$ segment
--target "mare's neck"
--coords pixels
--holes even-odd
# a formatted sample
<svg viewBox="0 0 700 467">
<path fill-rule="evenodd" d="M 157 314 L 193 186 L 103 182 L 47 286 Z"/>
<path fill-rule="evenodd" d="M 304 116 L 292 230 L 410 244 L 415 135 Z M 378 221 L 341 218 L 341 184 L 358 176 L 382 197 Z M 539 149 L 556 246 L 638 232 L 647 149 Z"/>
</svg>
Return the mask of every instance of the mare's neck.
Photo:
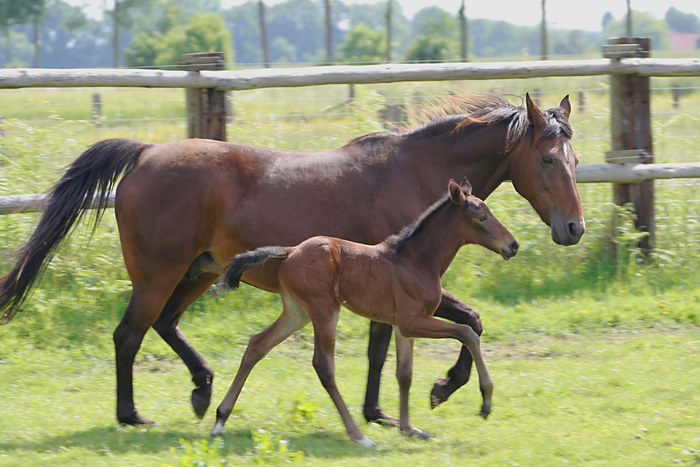
<svg viewBox="0 0 700 467">
<path fill-rule="evenodd" d="M 507 133 L 507 122 L 489 125 L 467 125 L 457 130 L 448 126 L 444 130 L 433 133 L 420 131 L 406 134 L 402 142 L 402 152 L 413 166 L 418 186 L 435 194 L 434 200 L 443 192 L 445 185 L 450 178 L 459 182 L 463 177 L 467 177 L 471 184 L 475 196 L 485 199 L 504 181 L 510 178 L 510 166 L 505 150 L 505 141 Z"/>
</svg>

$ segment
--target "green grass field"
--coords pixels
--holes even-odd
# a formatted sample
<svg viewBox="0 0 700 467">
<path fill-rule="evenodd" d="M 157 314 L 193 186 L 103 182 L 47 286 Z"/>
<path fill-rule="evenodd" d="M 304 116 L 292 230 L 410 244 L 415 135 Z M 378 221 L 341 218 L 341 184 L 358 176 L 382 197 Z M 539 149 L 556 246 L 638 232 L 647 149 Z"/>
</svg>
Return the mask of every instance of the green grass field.
<svg viewBox="0 0 700 467">
<path fill-rule="evenodd" d="M 656 182 L 657 247 L 651 261 L 640 262 L 629 221 L 613 238 L 619 262 L 609 260 L 612 191 L 608 184 L 580 184 L 588 231 L 578 246 L 565 248 L 552 244 L 547 228 L 507 183 L 486 201 L 523 246 L 510 262 L 473 245 L 463 249 L 443 280 L 448 289 L 480 311 L 486 329 L 481 342 L 495 386 L 494 412 L 487 422 L 478 418 L 479 388 L 474 380 L 439 408 L 430 411 L 427 398 L 434 379 L 443 376 L 457 356 L 458 343 L 419 341 L 412 391 L 412 422 L 436 436 L 428 442 L 403 438 L 396 429 L 360 424 L 379 447 L 368 451 L 352 444 L 311 366 L 313 331 L 308 327 L 273 351 L 253 372 L 221 439 L 209 439 L 215 409 L 231 380 L 249 337 L 270 324 L 280 311 L 279 298 L 252 288 L 201 297 L 183 318 L 182 329 L 217 371 L 212 407 L 203 421 L 198 421 L 189 406 L 190 378 L 183 364 L 153 332 L 148 335 L 137 358 L 135 374 L 136 403 L 143 414 L 161 423 L 153 428 L 118 427 L 114 417 L 114 371 L 111 335 L 128 300 L 130 285 L 123 267 L 115 220 L 108 211 L 90 243 L 80 228 L 55 258 L 23 311 L 0 334 L 0 465 L 225 465 L 301 461 L 309 465 L 473 464 L 478 465 L 695 465 L 700 463 L 700 229 L 697 216 L 700 188 L 695 180 Z M 556 105 L 565 93 L 587 88 L 585 112 L 573 111 L 574 146 L 585 164 L 600 162 L 609 145 L 606 83 L 600 78 L 489 82 L 435 83 L 356 87 L 358 102 L 346 109 L 347 87 L 333 86 L 295 90 L 275 89 L 233 93 L 235 118 L 228 127 L 229 140 L 290 149 L 318 149 L 338 146 L 352 137 L 382 128 L 375 115 L 385 101 L 413 103 L 452 89 L 497 90 L 519 94 L 539 88 L 543 106 Z M 92 90 L 1 90 L 4 137 L 0 137 L 0 195 L 41 192 L 59 177 L 63 168 L 95 140 L 113 136 L 132 137 L 154 142 L 184 138 L 184 100 L 181 91 L 101 89 L 104 118 L 100 126 L 90 123 Z M 672 107 L 670 85 L 697 86 L 697 78 L 679 83 L 656 79 L 653 101 L 656 162 L 697 161 L 699 92 L 685 91 L 679 108 Z M 359 423 L 366 375 L 367 322 L 345 311 L 340 320 L 337 362 L 340 390 Z M 0 275 L 11 267 L 10 252 L 25 240 L 36 223 L 35 214 L 0 215 Z M 381 402 L 387 412 L 398 413 L 398 394 L 392 357 L 384 369 Z"/>
</svg>

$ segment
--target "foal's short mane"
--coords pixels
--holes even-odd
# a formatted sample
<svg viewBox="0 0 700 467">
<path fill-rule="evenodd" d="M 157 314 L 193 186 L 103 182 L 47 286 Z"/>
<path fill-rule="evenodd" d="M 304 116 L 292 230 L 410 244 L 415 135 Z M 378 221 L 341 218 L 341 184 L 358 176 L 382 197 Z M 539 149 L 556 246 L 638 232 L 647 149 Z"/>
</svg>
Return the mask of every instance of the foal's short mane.
<svg viewBox="0 0 700 467">
<path fill-rule="evenodd" d="M 527 136 L 530 129 L 526 107 L 512 104 L 504 95 L 488 94 L 465 93 L 438 98 L 434 103 L 422 105 L 418 107 L 413 117 L 423 124 L 415 129 L 405 131 L 404 136 L 424 137 L 445 132 L 459 131 L 477 125 L 490 125 L 504 122 L 508 124 L 508 131 L 505 143 L 505 152 L 510 152 L 521 141 Z M 555 137 L 561 134 L 571 139 L 572 130 L 562 109 L 556 107 L 543 112 L 547 121 L 547 126 L 541 138 L 545 139 Z"/>
<path fill-rule="evenodd" d="M 416 220 L 411 224 L 405 227 L 397 234 L 389 236 L 385 241 L 387 244 L 397 250 L 402 248 L 408 240 L 417 234 L 429 221 L 438 211 L 450 203 L 451 201 L 449 194 L 447 194 L 436 202 L 429 208 Z"/>
</svg>

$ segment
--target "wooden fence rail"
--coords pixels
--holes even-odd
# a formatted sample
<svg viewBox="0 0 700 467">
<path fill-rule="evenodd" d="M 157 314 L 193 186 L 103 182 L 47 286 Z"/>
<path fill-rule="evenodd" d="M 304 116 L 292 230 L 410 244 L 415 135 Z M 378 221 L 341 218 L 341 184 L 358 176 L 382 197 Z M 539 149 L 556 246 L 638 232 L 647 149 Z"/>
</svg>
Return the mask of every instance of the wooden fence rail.
<svg viewBox="0 0 700 467">
<path fill-rule="evenodd" d="M 659 179 L 686 178 L 700 178 L 700 162 L 692 163 L 639 164 L 584 164 L 577 167 L 576 175 L 578 183 L 629 183 L 633 184 L 648 180 Z M 21 194 L 15 195 L 0 196 L 0 215 L 7 214 L 29 212 L 38 212 L 43 210 L 44 194 Z M 110 195 L 109 207 L 114 207 L 114 193 Z"/>
<path fill-rule="evenodd" d="M 473 80 L 632 74 L 661 77 L 700 76 L 700 59 L 673 59 L 625 58 L 613 60 L 605 59 L 470 63 L 409 64 L 391 64 L 356 66 L 339 66 L 292 68 L 273 68 L 246 70 L 212 70 L 194 71 L 119 69 L 0 69 L 0 88 L 59 87 L 150 87 L 173 88 L 210 88 L 220 91 L 243 90 L 276 87 L 296 87 L 326 84 L 362 84 L 416 81 Z"/>
</svg>

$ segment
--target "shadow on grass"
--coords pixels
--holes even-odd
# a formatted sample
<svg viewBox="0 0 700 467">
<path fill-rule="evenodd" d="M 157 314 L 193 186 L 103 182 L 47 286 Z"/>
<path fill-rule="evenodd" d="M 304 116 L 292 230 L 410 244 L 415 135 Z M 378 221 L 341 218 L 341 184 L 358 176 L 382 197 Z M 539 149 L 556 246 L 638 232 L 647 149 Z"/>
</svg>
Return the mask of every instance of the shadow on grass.
<svg viewBox="0 0 700 467">
<path fill-rule="evenodd" d="M 133 454 L 151 456 L 181 456 L 185 445 L 197 445 L 205 439 L 212 446 L 220 439 L 224 442 L 217 447 L 219 457 L 237 456 L 242 457 L 255 457 L 256 447 L 250 428 L 229 429 L 222 437 L 212 438 L 207 431 L 202 431 L 201 435 L 190 430 L 169 430 L 163 427 L 134 427 L 112 426 L 110 427 L 97 427 L 58 436 L 25 440 L 0 441 L 0 451 L 10 455 L 14 452 L 31 452 L 49 455 L 63 451 L 90 452 L 97 456 L 108 457 Z M 350 441 L 343 431 L 326 432 L 322 430 L 309 433 L 284 432 L 282 437 L 288 444 L 289 452 L 303 451 L 306 456 L 327 459 L 336 459 L 359 456 L 370 451 Z M 405 440 L 396 430 L 397 442 Z M 411 444 L 406 444 L 405 448 L 411 450 Z"/>
</svg>

